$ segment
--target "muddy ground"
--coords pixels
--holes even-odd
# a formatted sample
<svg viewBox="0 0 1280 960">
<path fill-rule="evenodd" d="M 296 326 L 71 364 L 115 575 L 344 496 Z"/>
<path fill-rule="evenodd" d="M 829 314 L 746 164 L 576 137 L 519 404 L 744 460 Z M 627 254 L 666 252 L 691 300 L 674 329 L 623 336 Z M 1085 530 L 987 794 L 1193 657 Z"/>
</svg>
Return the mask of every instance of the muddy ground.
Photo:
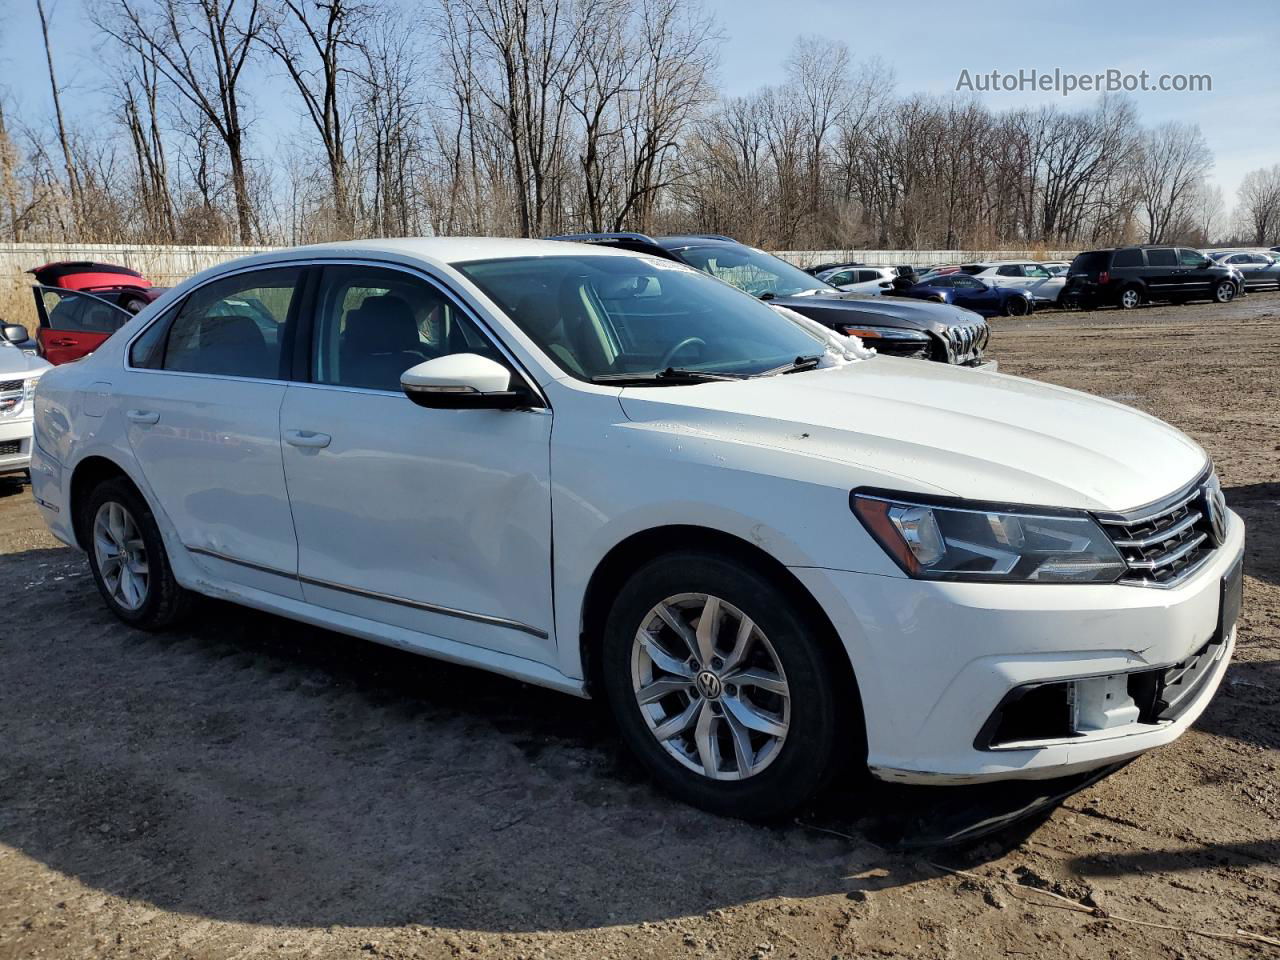
<svg viewBox="0 0 1280 960">
<path fill-rule="evenodd" d="M 1212 451 L 1233 505 L 1250 523 L 1245 605 L 1236 660 L 1216 701 L 1187 736 L 1067 800 L 1050 815 L 965 848 L 921 852 L 877 845 L 905 801 L 897 794 L 849 785 L 827 796 L 795 824 L 767 828 L 714 818 L 674 803 L 653 789 L 616 745 L 603 714 L 594 705 L 227 606 L 210 604 L 187 630 L 157 637 L 123 628 L 101 606 L 81 555 L 58 545 L 42 528 L 25 487 L 0 486 L 0 957 L 618 957 L 813 958 L 892 957 L 1280 957 L 1280 949 L 1235 931 L 1280 938 L 1280 294 L 1268 294 L 1223 307 L 1200 305 L 996 321 L 994 348 L 1005 370 L 1118 398 L 1177 424 Z M 957 806 L 948 794 L 911 797 L 925 820 Z"/>
</svg>

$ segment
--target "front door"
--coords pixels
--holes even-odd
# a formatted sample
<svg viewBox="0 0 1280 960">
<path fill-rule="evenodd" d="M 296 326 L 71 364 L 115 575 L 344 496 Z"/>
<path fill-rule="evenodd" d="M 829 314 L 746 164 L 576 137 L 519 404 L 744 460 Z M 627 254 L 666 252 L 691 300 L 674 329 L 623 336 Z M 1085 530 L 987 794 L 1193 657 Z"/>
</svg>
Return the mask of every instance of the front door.
<svg viewBox="0 0 1280 960">
<path fill-rule="evenodd" d="M 299 297 L 303 269 L 285 267 L 238 273 L 198 288 L 175 310 L 170 311 L 133 341 L 127 369 L 112 389 L 119 397 L 130 443 L 155 501 L 168 517 L 182 543 L 209 572 L 220 579 L 298 599 L 297 548 L 285 485 L 279 438 L 279 417 L 288 366 L 287 329 Z"/>
<path fill-rule="evenodd" d="M 493 341 L 452 297 L 419 274 L 375 265 L 339 264 L 324 267 L 314 303 L 310 382 L 289 385 L 281 415 L 285 471 L 299 547 L 299 574 L 305 599 L 319 606 L 411 631 L 546 663 L 556 663 L 552 635 L 550 478 L 551 411 L 435 410 L 417 406 L 400 391 L 400 373 L 425 360 L 456 353 L 478 353 L 511 366 Z"/>
</svg>

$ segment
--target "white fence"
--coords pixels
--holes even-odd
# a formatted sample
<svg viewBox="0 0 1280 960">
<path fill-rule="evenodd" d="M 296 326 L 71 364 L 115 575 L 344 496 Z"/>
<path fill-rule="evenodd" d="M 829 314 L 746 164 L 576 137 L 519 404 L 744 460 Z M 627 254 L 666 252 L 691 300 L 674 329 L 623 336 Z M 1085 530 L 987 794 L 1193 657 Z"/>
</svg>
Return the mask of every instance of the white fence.
<svg viewBox="0 0 1280 960">
<path fill-rule="evenodd" d="M 869 250 L 847 249 L 815 251 L 775 251 L 778 256 L 804 267 L 826 262 L 859 262 L 871 265 L 895 266 L 901 265 L 924 266 L 947 263 L 967 263 L 991 260 L 1072 260 L 1078 251 L 1023 250 Z"/>
</svg>

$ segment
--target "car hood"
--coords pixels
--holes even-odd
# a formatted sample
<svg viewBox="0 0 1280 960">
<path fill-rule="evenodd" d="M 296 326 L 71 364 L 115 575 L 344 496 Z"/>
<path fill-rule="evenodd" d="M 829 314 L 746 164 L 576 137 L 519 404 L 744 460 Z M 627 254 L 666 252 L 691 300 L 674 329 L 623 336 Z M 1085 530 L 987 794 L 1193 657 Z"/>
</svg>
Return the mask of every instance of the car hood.
<svg viewBox="0 0 1280 960">
<path fill-rule="evenodd" d="M 953 305 L 918 301 L 896 297 L 867 295 L 854 292 L 838 293 L 827 293 L 775 298 L 770 303 L 790 308 L 820 321 L 833 322 L 851 314 L 859 317 L 864 324 L 869 313 L 885 319 L 878 322 L 889 325 L 940 332 L 951 326 L 981 324 L 985 322 L 979 314 Z"/>
<path fill-rule="evenodd" d="M 41 375 L 52 367 L 48 362 L 36 356 L 30 356 L 8 342 L 0 344 L 0 379 L 17 378 L 26 378 L 33 374 Z"/>
<path fill-rule="evenodd" d="M 1136 409 L 1068 389 L 1019 378 L 897 358 L 879 357 L 830 369 L 747 380 L 662 388 L 627 388 L 619 398 L 627 418 L 662 428 L 850 464 L 850 485 L 876 485 L 983 500 L 1119 512 L 1149 503 L 1194 480 L 1208 461 L 1203 450 L 1180 431 Z"/>
</svg>

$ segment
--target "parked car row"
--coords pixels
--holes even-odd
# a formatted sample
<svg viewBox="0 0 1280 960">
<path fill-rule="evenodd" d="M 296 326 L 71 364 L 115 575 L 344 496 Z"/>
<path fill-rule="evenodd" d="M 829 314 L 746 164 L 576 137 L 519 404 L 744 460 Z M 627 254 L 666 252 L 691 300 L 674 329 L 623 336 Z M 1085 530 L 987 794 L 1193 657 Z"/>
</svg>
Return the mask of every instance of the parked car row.
<svg viewBox="0 0 1280 960">
<path fill-rule="evenodd" d="M 892 356 L 911 357 L 964 366 L 994 366 L 984 355 L 990 332 L 981 312 L 944 303 L 940 297 L 935 304 L 910 304 L 844 290 L 775 256 L 720 235 L 684 235 L 653 237 L 637 233 L 566 234 L 551 239 L 642 253 L 694 267 L 775 306 L 790 309 L 845 336 L 857 336 L 879 352 Z"/>
<path fill-rule="evenodd" d="M 126 624 L 154 631 L 178 622 L 200 593 L 607 703 L 623 739 L 658 783 L 683 800 L 722 814 L 765 820 L 790 814 L 851 763 L 887 781 L 943 785 L 1005 780 L 1093 777 L 1180 736 L 1208 706 L 1230 663 L 1241 601 L 1244 524 L 1227 506 L 1210 457 L 1182 432 L 1114 401 L 970 368 L 980 345 L 947 346 L 948 364 L 874 354 L 833 331 L 863 324 L 934 335 L 934 322 L 898 315 L 725 238 L 616 236 L 581 242 L 440 238 L 352 242 L 270 252 L 211 269 L 166 292 L 85 358 L 46 370 L 36 387 L 32 490 L 43 519 L 59 539 L 84 551 L 105 605 Z M 951 316 L 944 329 L 971 324 L 957 307 L 900 300 L 888 306 Z"/>
</svg>

